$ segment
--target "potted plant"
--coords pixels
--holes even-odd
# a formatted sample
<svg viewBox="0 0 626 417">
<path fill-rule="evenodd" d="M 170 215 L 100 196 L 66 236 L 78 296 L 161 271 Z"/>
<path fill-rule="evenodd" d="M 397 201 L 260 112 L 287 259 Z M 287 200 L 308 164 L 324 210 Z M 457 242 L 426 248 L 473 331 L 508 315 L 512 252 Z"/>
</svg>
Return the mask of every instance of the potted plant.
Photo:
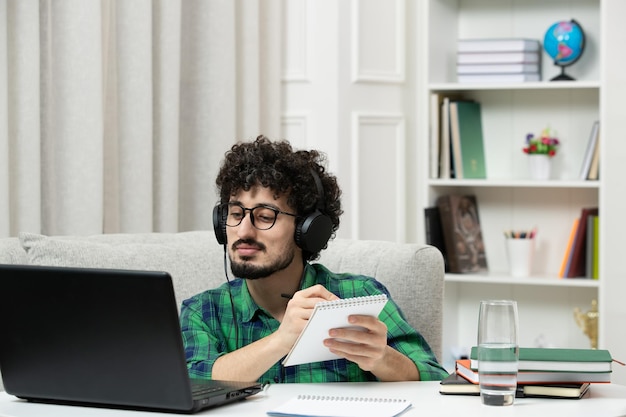
<svg viewBox="0 0 626 417">
<path fill-rule="evenodd" d="M 540 137 L 530 133 L 526 135 L 526 142 L 523 148 L 523 152 L 529 155 L 529 162 L 530 174 L 533 179 L 546 180 L 550 178 L 550 161 L 556 154 L 560 143 L 559 139 L 552 135 L 549 128 L 542 130 Z"/>
</svg>

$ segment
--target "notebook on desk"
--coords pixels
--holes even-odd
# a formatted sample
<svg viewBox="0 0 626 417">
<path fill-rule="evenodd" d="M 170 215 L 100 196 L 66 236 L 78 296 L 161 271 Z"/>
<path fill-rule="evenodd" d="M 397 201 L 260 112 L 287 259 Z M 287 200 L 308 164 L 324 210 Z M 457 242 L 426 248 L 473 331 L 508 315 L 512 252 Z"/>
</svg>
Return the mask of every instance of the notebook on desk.
<svg viewBox="0 0 626 417">
<path fill-rule="evenodd" d="M 240 400 L 261 390 L 260 384 L 217 381 L 193 381 L 188 377 L 176 303 L 171 277 L 166 272 L 156 272 L 12 265 L 0 265 L 0 368 L 7 393 L 32 401 L 190 413 Z M 192 393 L 198 389 L 210 393 L 200 396 Z"/>
</svg>

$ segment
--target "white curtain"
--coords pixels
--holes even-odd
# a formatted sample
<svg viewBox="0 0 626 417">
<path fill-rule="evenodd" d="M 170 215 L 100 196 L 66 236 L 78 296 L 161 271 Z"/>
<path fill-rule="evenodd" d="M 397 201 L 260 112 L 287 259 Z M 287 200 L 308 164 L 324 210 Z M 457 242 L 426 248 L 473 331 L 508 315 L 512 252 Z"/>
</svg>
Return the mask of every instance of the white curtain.
<svg viewBox="0 0 626 417">
<path fill-rule="evenodd" d="M 236 141 L 251 139 L 262 133 L 275 138 L 280 134 L 280 91 L 282 0 L 0 0 L 0 237 L 15 236 L 20 230 L 54 235 L 126 232 L 171 232 L 212 228 L 211 212 L 216 199 L 214 179 L 225 151 Z"/>
</svg>

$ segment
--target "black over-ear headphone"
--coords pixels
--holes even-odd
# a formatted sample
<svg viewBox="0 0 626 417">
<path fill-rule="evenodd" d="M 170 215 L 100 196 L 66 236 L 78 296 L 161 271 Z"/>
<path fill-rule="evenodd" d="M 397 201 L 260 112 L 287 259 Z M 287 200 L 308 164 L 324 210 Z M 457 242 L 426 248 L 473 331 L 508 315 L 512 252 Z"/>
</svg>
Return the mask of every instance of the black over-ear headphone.
<svg viewBox="0 0 626 417">
<path fill-rule="evenodd" d="M 311 169 L 311 173 L 314 179 L 318 193 L 318 197 L 315 210 L 305 217 L 300 217 L 296 225 L 295 234 L 295 243 L 304 251 L 312 253 L 317 253 L 326 245 L 332 234 L 332 222 L 329 216 L 323 213 L 325 211 L 324 190 L 320 177 L 314 169 Z"/>
<path fill-rule="evenodd" d="M 227 240 L 226 235 L 226 223 L 227 209 L 223 204 L 219 204 L 214 207 L 213 212 L 213 224 L 215 236 L 219 244 L 226 244 Z"/>
<path fill-rule="evenodd" d="M 297 245 L 303 250 L 312 253 L 317 253 L 326 245 L 332 234 L 332 222 L 329 216 L 323 213 L 325 209 L 324 194 L 323 186 L 320 178 L 316 171 L 311 168 L 311 173 L 314 179 L 319 196 L 317 201 L 315 210 L 306 216 L 298 218 L 295 231 L 294 238 Z M 213 223 L 215 235 L 219 244 L 226 244 L 226 220 L 227 212 L 224 206 L 220 204 L 214 207 L 213 214 Z"/>
</svg>

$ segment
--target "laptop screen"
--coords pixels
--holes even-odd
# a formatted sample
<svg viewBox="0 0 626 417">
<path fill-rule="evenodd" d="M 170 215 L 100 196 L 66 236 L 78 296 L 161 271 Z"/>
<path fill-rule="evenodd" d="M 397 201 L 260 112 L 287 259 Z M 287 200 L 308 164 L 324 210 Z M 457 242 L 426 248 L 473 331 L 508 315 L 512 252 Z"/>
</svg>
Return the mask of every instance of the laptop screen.
<svg viewBox="0 0 626 417">
<path fill-rule="evenodd" d="M 164 272 L 0 265 L 0 366 L 6 391 L 21 398 L 58 402 L 79 402 L 129 407 L 144 407 L 160 409 L 189 410 L 193 408 L 191 386 L 186 368 L 178 314 L 171 277 Z"/>
</svg>

